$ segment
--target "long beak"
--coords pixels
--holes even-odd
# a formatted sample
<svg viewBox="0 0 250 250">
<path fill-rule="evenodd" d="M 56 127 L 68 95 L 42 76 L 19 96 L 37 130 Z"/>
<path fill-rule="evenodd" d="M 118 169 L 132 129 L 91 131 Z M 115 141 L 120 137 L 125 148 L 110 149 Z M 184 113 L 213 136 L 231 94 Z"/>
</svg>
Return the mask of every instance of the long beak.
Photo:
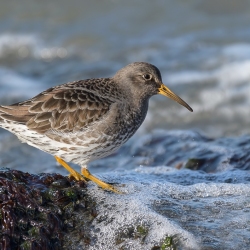
<svg viewBox="0 0 250 250">
<path fill-rule="evenodd" d="M 163 84 L 162 83 L 159 89 L 158 88 L 158 93 L 170 98 L 177 102 L 188 109 L 189 111 L 193 112 L 193 109 L 184 101 L 177 95 L 174 93 L 168 88 Z"/>
</svg>

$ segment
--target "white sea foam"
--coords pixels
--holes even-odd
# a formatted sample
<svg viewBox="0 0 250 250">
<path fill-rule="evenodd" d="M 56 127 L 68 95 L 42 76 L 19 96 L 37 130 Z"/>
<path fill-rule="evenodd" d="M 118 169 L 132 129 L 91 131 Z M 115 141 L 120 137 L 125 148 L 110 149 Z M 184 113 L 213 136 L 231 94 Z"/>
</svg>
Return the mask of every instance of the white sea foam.
<svg viewBox="0 0 250 250">
<path fill-rule="evenodd" d="M 39 46 L 39 41 L 36 37 L 36 36 L 29 34 L 16 34 L 6 33 L 2 33 L 0 36 L 0 57 L 4 57 L 6 54 L 11 52 L 16 53 L 21 57 L 25 57 L 28 55 L 29 51 Z"/>
<path fill-rule="evenodd" d="M 238 59 L 242 60 L 243 59 L 249 59 L 250 57 L 250 44 L 248 43 L 237 43 L 235 44 L 234 44 L 226 46 L 222 49 L 222 53 L 227 57 L 230 57 L 234 59 Z"/>
<path fill-rule="evenodd" d="M 208 86 L 211 82 L 215 82 L 222 86 L 226 85 L 227 87 L 231 85 L 238 85 L 245 81 L 250 81 L 250 60 L 243 60 L 239 62 L 233 62 L 224 64 L 217 69 L 205 71 L 182 71 L 174 73 L 169 73 L 162 76 L 166 78 L 169 85 L 184 84 L 202 83 L 207 82 Z"/>
<path fill-rule="evenodd" d="M 161 166 L 157 167 L 141 167 L 125 173 L 116 173 L 102 175 L 112 181 L 122 183 L 126 186 L 120 189 L 127 193 L 123 195 L 110 194 L 99 189 L 93 184 L 89 186 L 88 193 L 96 200 L 97 204 L 98 216 L 94 219 L 92 235 L 97 241 L 89 249 L 114 249 L 118 248 L 129 249 L 151 249 L 153 246 L 161 244 L 167 236 L 174 237 L 178 237 L 177 241 L 181 249 L 202 249 L 207 247 L 213 249 L 246 249 L 247 243 L 246 222 L 249 221 L 249 206 L 248 201 L 250 197 L 250 184 L 239 184 L 217 183 L 224 179 L 231 178 L 238 178 L 246 174 L 242 171 L 228 171 L 223 173 L 211 175 L 188 170 L 176 170 Z M 145 227 L 148 231 L 143 242 L 135 238 L 126 238 L 126 232 L 136 230 L 137 226 Z M 186 186 L 181 185 L 182 178 L 187 178 L 191 181 L 190 185 Z M 171 180 L 166 181 L 164 177 L 168 176 L 172 177 L 175 183 L 171 183 Z M 117 239 L 119 235 L 124 235 L 121 242 L 117 243 Z"/>
<path fill-rule="evenodd" d="M 59 46 L 54 46 L 50 45 L 50 46 L 45 45 L 42 39 L 36 34 L 20 34 L 4 33 L 0 35 L 0 58 L 3 58 L 10 55 L 10 54 L 15 56 L 21 58 L 31 57 L 43 60 L 51 60 L 55 58 L 63 58 L 68 55 L 68 51 L 66 48 Z"/>
</svg>

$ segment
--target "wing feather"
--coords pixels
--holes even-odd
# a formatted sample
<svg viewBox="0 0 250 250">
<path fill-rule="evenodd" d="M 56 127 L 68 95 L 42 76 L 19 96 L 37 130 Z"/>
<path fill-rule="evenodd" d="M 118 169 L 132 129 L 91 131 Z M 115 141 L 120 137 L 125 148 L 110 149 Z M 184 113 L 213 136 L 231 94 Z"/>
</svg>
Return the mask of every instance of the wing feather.
<svg viewBox="0 0 250 250">
<path fill-rule="evenodd" d="M 27 125 L 26 126 L 30 129 L 43 134 L 51 131 L 55 131 L 59 133 L 67 133 L 72 132 L 76 129 L 83 129 L 89 126 L 94 122 L 100 119 L 108 112 L 113 101 L 104 97 L 100 94 L 89 90 L 83 86 L 83 88 L 67 88 L 66 85 L 62 85 L 43 92 L 31 99 L 24 102 L 18 103 L 8 106 L 0 106 L 0 117 L 7 120 Z M 80 82 L 74 82 L 79 86 L 82 81 Z"/>
</svg>

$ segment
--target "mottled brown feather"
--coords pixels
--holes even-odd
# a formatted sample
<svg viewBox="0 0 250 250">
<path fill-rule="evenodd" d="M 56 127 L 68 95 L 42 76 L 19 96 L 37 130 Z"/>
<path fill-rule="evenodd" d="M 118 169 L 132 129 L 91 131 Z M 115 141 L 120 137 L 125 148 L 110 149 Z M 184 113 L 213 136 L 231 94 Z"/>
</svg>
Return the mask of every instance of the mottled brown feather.
<svg viewBox="0 0 250 250">
<path fill-rule="evenodd" d="M 34 118 L 37 123 L 45 121 L 48 121 L 51 117 L 51 113 L 49 112 L 44 112 L 46 113 L 41 113 L 36 115 Z"/>
<path fill-rule="evenodd" d="M 43 102 L 36 102 L 30 106 L 28 110 L 30 111 L 28 112 L 35 113 L 39 113 L 43 112 L 42 106 L 43 104 Z M 20 106 L 15 107 L 18 109 L 19 107 Z"/>
<path fill-rule="evenodd" d="M 67 133 L 75 131 L 75 129 L 84 129 L 92 123 L 102 118 L 108 111 L 113 101 L 109 99 L 102 97 L 102 95 L 97 92 L 91 92 L 85 87 L 86 81 L 80 81 L 78 82 L 61 85 L 43 92 L 31 99 L 24 102 L 14 104 L 10 106 L 0 106 L 0 116 L 7 120 L 14 121 L 22 124 L 26 124 L 28 128 L 40 133 L 50 133 L 56 130 L 58 133 Z M 78 88 L 74 88 L 74 84 L 78 86 Z"/>
<path fill-rule="evenodd" d="M 58 110 L 59 106 L 59 103 L 57 99 L 54 99 L 53 97 L 51 98 L 50 98 L 43 103 L 41 107 L 43 111 L 47 112 L 55 110 Z"/>
</svg>

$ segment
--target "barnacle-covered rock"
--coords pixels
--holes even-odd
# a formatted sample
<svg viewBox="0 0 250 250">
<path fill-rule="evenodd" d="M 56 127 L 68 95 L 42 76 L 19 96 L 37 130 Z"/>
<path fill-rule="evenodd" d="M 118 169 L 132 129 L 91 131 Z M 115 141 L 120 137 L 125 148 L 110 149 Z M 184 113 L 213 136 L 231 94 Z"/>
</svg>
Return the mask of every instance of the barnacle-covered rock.
<svg viewBox="0 0 250 250">
<path fill-rule="evenodd" d="M 0 207 L 1 211 L 0 216 L 0 249 L 7 250 L 21 249 L 26 250 L 36 249 L 37 250 L 62 249 L 70 245 L 66 236 L 70 235 L 70 231 L 74 228 L 77 223 L 74 214 L 75 211 L 81 210 L 81 214 L 84 214 L 84 227 L 81 223 L 81 233 L 74 236 L 74 240 L 78 240 L 79 237 L 86 238 L 86 244 L 90 242 L 86 228 L 93 219 L 95 215 L 95 205 L 86 194 L 86 186 L 84 182 L 78 182 L 70 181 L 69 178 L 56 174 L 47 174 L 33 175 L 14 170 L 0 169 Z"/>
</svg>

